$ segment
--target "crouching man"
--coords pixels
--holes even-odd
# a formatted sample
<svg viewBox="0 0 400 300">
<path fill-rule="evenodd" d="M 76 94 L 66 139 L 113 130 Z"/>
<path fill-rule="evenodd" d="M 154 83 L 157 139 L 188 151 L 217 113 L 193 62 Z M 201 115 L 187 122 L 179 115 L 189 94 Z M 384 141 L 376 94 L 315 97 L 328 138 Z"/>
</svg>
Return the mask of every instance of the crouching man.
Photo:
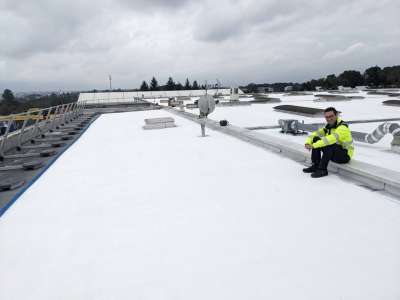
<svg viewBox="0 0 400 300">
<path fill-rule="evenodd" d="M 303 169 L 303 172 L 307 173 L 311 173 L 311 177 L 316 178 L 327 176 L 328 174 L 327 168 L 330 161 L 341 164 L 348 163 L 353 156 L 354 150 L 352 135 L 348 125 L 339 118 L 337 110 L 333 107 L 329 107 L 324 112 L 324 114 L 327 124 L 324 128 L 321 128 L 311 134 L 307 139 L 305 144 L 305 148 L 311 151 L 312 166 L 308 168 Z"/>
</svg>

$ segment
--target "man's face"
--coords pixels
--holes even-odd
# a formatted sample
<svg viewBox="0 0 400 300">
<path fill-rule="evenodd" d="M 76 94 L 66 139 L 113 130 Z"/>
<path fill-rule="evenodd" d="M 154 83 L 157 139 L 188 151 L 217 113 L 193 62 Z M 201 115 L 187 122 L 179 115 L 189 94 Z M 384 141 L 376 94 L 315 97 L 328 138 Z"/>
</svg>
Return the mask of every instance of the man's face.
<svg viewBox="0 0 400 300">
<path fill-rule="evenodd" d="M 331 125 L 335 125 L 337 120 L 337 117 L 334 112 L 330 111 L 325 113 L 325 118 L 328 124 Z"/>
</svg>

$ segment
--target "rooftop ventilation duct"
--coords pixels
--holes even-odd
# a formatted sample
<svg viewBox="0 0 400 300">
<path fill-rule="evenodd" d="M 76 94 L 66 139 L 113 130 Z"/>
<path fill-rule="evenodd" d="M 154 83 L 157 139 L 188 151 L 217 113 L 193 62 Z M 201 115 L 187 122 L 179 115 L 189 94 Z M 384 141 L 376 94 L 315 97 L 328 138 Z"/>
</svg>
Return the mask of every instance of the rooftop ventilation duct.
<svg viewBox="0 0 400 300">
<path fill-rule="evenodd" d="M 370 134 L 358 132 L 353 132 L 353 138 L 360 141 L 364 140 L 364 142 L 371 144 L 373 144 L 379 142 L 384 136 L 388 134 L 392 134 L 393 135 L 393 139 L 391 143 L 392 149 L 393 150 L 397 152 L 400 152 L 400 125 L 397 123 L 392 123 L 386 122 L 382 124 L 381 124 L 371 133 Z"/>
<path fill-rule="evenodd" d="M 400 125 L 397 123 L 386 122 L 381 124 L 371 133 L 367 133 L 352 131 L 352 135 L 354 140 L 360 142 L 371 144 L 379 142 L 385 135 L 389 134 L 393 134 L 393 139 L 391 143 L 392 150 L 400 153 Z M 279 124 L 281 128 L 283 133 L 287 133 L 297 135 L 303 132 L 311 132 L 316 130 L 322 126 L 315 124 L 307 124 L 301 123 L 297 120 L 279 120 Z"/>
</svg>

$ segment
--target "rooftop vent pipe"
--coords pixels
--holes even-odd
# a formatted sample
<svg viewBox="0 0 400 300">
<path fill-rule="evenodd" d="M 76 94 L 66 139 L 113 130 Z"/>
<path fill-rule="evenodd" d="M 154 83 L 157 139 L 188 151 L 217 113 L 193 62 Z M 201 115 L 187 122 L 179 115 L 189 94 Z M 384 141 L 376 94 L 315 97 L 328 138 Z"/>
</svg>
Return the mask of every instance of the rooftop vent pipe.
<svg viewBox="0 0 400 300">
<path fill-rule="evenodd" d="M 379 142 L 385 135 L 389 134 L 393 134 L 393 139 L 391 143 L 391 147 L 394 152 L 400 153 L 400 125 L 397 123 L 392 123 L 386 122 L 381 124 L 370 134 L 358 132 L 352 132 L 353 136 L 355 140 L 367 143 L 372 144 Z"/>
<path fill-rule="evenodd" d="M 389 134 L 393 134 L 393 139 L 391 143 L 392 150 L 400 153 L 400 125 L 397 123 L 386 122 L 381 124 L 371 133 L 367 133 L 352 131 L 352 135 L 354 140 L 360 142 L 371 144 L 379 142 L 385 135 Z M 315 124 L 307 124 L 301 123 L 297 120 L 279 120 L 279 124 L 281 127 L 283 133 L 289 133 L 297 135 L 303 131 L 309 132 L 314 131 L 321 127 Z"/>
</svg>

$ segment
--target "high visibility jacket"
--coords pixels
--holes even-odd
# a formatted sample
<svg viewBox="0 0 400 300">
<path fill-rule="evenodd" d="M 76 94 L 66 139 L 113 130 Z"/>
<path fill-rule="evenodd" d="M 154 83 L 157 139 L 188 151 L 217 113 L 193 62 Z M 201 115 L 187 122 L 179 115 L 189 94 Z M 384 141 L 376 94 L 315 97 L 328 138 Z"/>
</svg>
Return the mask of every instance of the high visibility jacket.
<svg viewBox="0 0 400 300">
<path fill-rule="evenodd" d="M 352 158 L 354 153 L 354 148 L 352 135 L 350 130 L 347 124 L 342 120 L 339 117 L 335 126 L 329 126 L 329 124 L 322 128 L 320 128 L 307 137 L 306 144 L 312 145 L 314 149 L 320 148 L 334 144 L 338 144 L 347 150 L 349 157 Z M 314 137 L 319 137 L 320 139 L 313 143 Z"/>
</svg>

